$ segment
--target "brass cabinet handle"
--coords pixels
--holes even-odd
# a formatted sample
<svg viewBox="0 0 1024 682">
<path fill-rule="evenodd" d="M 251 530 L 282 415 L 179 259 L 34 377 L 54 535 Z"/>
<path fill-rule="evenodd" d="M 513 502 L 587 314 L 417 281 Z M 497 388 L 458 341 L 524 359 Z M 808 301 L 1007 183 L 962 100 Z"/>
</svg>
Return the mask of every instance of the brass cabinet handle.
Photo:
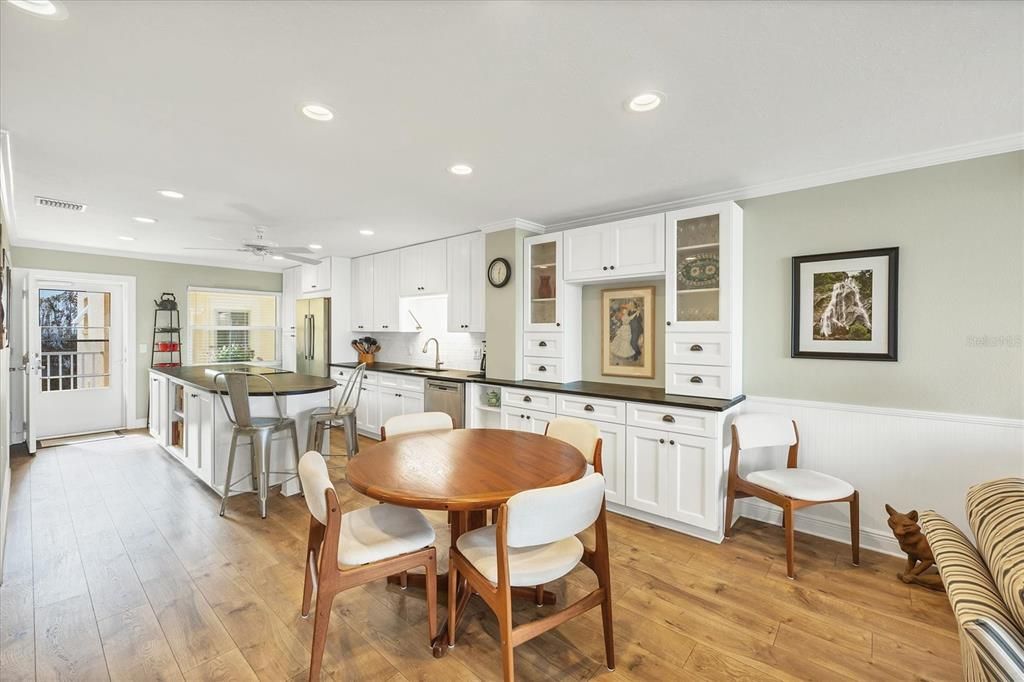
<svg viewBox="0 0 1024 682">
<path fill-rule="evenodd" d="M 538 343 L 538 347 L 547 347 L 547 345 L 546 341 L 541 341 Z"/>
<path fill-rule="evenodd" d="M 594 412 L 594 407 L 590 404 L 586 404 L 584 407 L 584 411 L 590 412 Z"/>
<path fill-rule="evenodd" d="M 523 397 L 523 402 L 527 402 L 528 403 L 532 402 L 532 398 L 528 395 Z"/>
<path fill-rule="evenodd" d="M 703 383 L 703 379 L 699 376 L 694 376 L 689 379 L 690 383 L 697 384 L 701 384 Z"/>
<path fill-rule="evenodd" d="M 675 423 L 675 418 L 671 415 L 665 415 L 662 417 L 662 421 L 669 423 Z"/>
<path fill-rule="evenodd" d="M 698 344 L 695 344 L 691 346 L 689 350 L 692 352 L 702 352 L 703 350 L 702 346 Z"/>
<path fill-rule="evenodd" d="M 542 372 L 546 372 L 547 370 L 547 369 L 544 365 L 540 365 L 542 366 L 539 366 L 538 371 Z"/>
</svg>

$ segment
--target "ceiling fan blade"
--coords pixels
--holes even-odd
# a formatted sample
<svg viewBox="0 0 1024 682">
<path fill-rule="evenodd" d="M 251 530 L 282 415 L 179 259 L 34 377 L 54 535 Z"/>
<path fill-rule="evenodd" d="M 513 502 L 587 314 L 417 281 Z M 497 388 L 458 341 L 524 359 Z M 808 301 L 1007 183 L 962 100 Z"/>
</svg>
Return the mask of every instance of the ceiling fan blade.
<svg viewBox="0 0 1024 682">
<path fill-rule="evenodd" d="M 287 259 L 308 264 L 315 265 L 319 265 L 321 261 L 304 256 L 287 253 L 279 253 L 279 255 Z"/>
<path fill-rule="evenodd" d="M 227 248 L 205 247 L 182 247 L 186 250 L 220 251 L 245 252 L 249 252 L 251 249 L 243 248 Z"/>
<path fill-rule="evenodd" d="M 266 246 L 267 250 L 274 253 L 283 253 L 287 252 L 294 253 L 313 253 L 313 250 L 303 246 L 292 247 L 286 246 L 275 246 Z"/>
</svg>

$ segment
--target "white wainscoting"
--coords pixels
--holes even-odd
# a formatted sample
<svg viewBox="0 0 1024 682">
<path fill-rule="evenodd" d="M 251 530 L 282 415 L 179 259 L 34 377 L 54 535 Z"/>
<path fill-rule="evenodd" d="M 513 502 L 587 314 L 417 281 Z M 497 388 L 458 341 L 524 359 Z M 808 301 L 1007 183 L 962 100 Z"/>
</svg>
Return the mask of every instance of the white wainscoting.
<svg viewBox="0 0 1024 682">
<path fill-rule="evenodd" d="M 742 405 L 742 412 L 770 412 L 788 415 L 797 421 L 801 439 L 800 465 L 845 479 L 860 491 L 862 547 L 899 555 L 899 547 L 887 526 L 886 502 L 901 511 L 934 509 L 971 535 L 963 505 L 967 488 L 976 483 L 1007 476 L 1024 476 L 1024 420 L 963 415 L 751 396 Z M 795 513 L 797 530 L 849 543 L 848 504 L 820 505 Z M 750 498 L 737 501 L 737 514 L 781 525 L 781 512 L 775 506 Z M 746 453 L 741 459 L 741 471 L 785 466 L 784 450 Z"/>
</svg>

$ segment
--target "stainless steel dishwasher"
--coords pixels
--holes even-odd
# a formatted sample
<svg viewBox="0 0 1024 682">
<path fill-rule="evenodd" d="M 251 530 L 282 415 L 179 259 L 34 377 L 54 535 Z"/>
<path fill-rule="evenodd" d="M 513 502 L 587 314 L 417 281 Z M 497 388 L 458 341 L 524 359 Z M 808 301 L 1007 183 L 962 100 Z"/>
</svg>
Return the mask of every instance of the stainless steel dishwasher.
<svg viewBox="0 0 1024 682">
<path fill-rule="evenodd" d="M 464 428 L 465 402 L 465 384 L 461 382 L 456 382 L 433 379 L 427 379 L 426 384 L 424 404 L 424 410 L 428 412 L 443 412 L 451 416 L 455 428 Z"/>
</svg>

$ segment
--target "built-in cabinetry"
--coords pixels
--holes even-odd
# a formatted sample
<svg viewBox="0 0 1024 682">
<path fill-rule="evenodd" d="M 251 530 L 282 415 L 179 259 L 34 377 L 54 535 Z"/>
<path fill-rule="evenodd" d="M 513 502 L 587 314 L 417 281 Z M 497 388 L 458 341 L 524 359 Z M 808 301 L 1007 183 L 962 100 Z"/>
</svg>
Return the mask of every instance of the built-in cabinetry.
<svg viewBox="0 0 1024 682">
<path fill-rule="evenodd" d="M 447 292 L 447 273 L 446 240 L 437 240 L 399 249 L 400 277 L 400 285 L 399 292 L 401 296 L 414 296 L 443 294 Z"/>
<path fill-rule="evenodd" d="M 400 286 L 400 251 L 390 251 L 372 255 L 373 303 L 372 301 L 373 327 L 374 331 L 400 331 L 399 308 Z"/>
<path fill-rule="evenodd" d="M 285 269 L 282 274 L 281 320 L 282 334 L 281 352 L 282 368 L 294 372 L 296 368 L 296 350 L 297 346 L 296 331 L 296 301 L 300 293 L 301 285 L 302 266 Z"/>
<path fill-rule="evenodd" d="M 352 259 L 350 294 L 351 298 L 351 326 L 353 331 L 360 331 L 367 332 L 375 329 L 374 324 L 374 256 L 369 256 Z"/>
<path fill-rule="evenodd" d="M 421 377 L 379 372 L 367 371 L 364 375 L 359 401 L 356 412 L 358 428 L 360 432 L 373 438 L 379 438 L 380 427 L 392 416 L 424 412 L 424 400 L 425 380 Z M 338 383 L 338 387 L 332 391 L 332 404 L 336 404 L 344 387 L 353 373 L 353 368 L 331 368 L 331 376 Z"/>
<path fill-rule="evenodd" d="M 501 428 L 544 434 L 548 422 L 559 415 L 589 420 L 599 428 L 602 440 L 602 461 L 606 482 L 606 499 L 613 511 L 694 534 L 707 539 L 720 540 L 722 536 L 722 503 L 724 499 L 725 464 L 724 450 L 728 440 L 727 424 L 732 412 L 717 412 L 591 397 L 515 387 L 502 389 Z"/>
<path fill-rule="evenodd" d="M 570 230 L 563 232 L 565 281 L 597 281 L 659 275 L 664 271 L 665 232 L 664 213 Z"/>
<path fill-rule="evenodd" d="M 742 330 L 742 211 L 734 202 L 681 210 L 666 214 L 667 235 L 666 244 L 666 393 L 724 398 L 734 397 L 742 392 L 741 344 Z"/>
<path fill-rule="evenodd" d="M 149 378 L 149 432 L 152 437 L 162 444 L 167 443 L 167 432 L 169 428 L 169 411 L 167 405 L 168 397 L 167 378 L 157 375 L 151 374 Z"/>
<path fill-rule="evenodd" d="M 479 232 L 451 238 L 447 240 L 447 282 L 448 292 L 447 311 L 449 332 L 476 332 L 483 333 L 485 329 L 485 235 Z"/>
<path fill-rule="evenodd" d="M 581 287 L 565 284 L 563 264 L 563 233 L 539 235 L 524 239 L 524 275 L 525 325 L 522 366 L 524 379 L 556 383 L 565 383 L 579 380 L 581 373 Z"/>
<path fill-rule="evenodd" d="M 299 266 L 300 274 L 300 287 L 301 293 L 309 294 L 314 293 L 321 293 L 328 291 L 332 288 L 331 265 L 331 258 L 325 258 L 317 264 L 304 264 Z"/>
</svg>

